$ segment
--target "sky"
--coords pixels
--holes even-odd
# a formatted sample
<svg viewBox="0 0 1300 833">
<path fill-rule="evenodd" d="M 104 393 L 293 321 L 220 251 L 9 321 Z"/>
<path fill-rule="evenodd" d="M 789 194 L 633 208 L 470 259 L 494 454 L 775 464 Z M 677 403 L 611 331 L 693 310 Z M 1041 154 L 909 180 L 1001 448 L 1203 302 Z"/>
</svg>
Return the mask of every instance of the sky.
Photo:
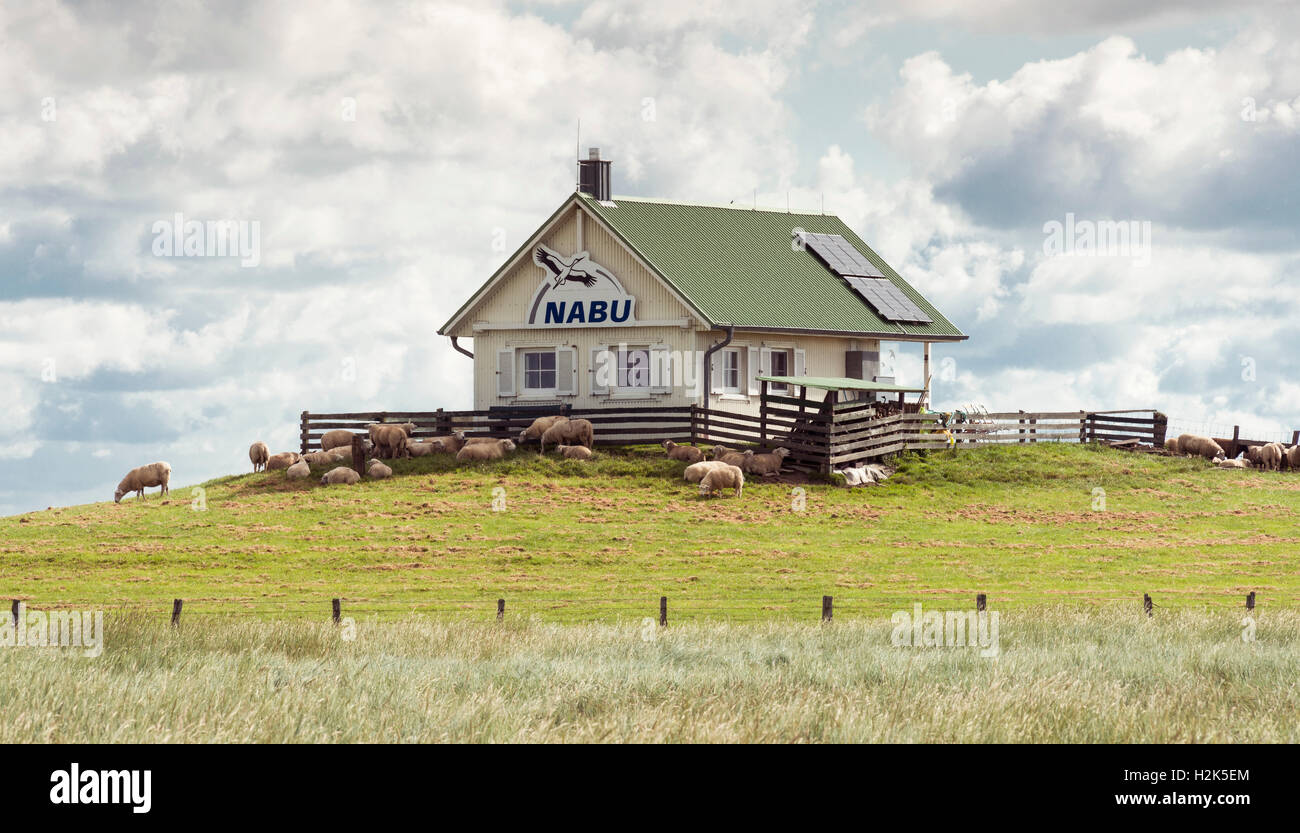
<svg viewBox="0 0 1300 833">
<path fill-rule="evenodd" d="M 670 0 L 571 2 L 54 2 L 5 0 L 0 14 L 0 515 L 106 499 L 129 468 L 167 459 L 177 486 L 246 470 L 249 442 L 296 450 L 299 412 L 471 408 L 470 362 L 435 331 L 573 190 L 575 149 L 598 145 L 613 164 L 614 194 L 837 213 L 971 338 L 936 348 L 935 406 L 1025 410 L 1159 408 L 1180 428 L 1280 439 L 1300 427 L 1300 340 L 1294 335 L 1300 267 L 1300 10 L 1279 2 L 1032 3 L 1027 0 L 872 2 Z M 247 234 L 250 255 L 187 256 L 167 249 L 179 221 L 226 222 Z M 901 347 L 898 375 L 920 382 L 919 350 Z"/>
</svg>

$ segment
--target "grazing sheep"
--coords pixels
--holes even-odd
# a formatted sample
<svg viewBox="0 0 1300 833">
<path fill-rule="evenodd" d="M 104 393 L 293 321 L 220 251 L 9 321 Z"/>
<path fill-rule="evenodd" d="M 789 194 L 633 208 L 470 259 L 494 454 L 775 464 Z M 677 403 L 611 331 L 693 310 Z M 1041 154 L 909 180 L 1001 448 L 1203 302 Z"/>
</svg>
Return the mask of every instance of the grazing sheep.
<svg viewBox="0 0 1300 833">
<path fill-rule="evenodd" d="M 1259 448 L 1260 466 L 1266 471 L 1275 471 L 1280 470 L 1283 453 L 1281 444 L 1276 443 L 1269 443 Z"/>
<path fill-rule="evenodd" d="M 1248 446 L 1244 452 L 1245 459 L 1257 467 L 1262 464 L 1262 446 Z"/>
<path fill-rule="evenodd" d="M 683 473 L 683 479 L 689 482 L 696 483 L 700 482 L 708 471 L 728 465 L 722 461 L 710 460 L 696 463 L 687 466 Z"/>
<path fill-rule="evenodd" d="M 568 417 L 560 415 L 536 418 L 530 426 L 522 431 L 519 436 L 519 445 L 523 445 L 527 440 L 540 440 L 548 430 L 557 424 L 568 421 Z"/>
<path fill-rule="evenodd" d="M 171 470 L 170 464 L 166 462 L 155 462 L 132 470 L 123 478 L 116 489 L 114 497 L 115 503 L 120 503 L 123 496 L 129 492 L 134 492 L 142 499 L 146 488 L 160 486 L 160 497 L 169 493 L 169 481 Z"/>
<path fill-rule="evenodd" d="M 376 479 L 390 478 L 393 473 L 391 468 L 376 459 L 372 459 L 368 464 L 367 469 L 367 476 Z"/>
<path fill-rule="evenodd" d="M 269 455 L 269 450 L 265 443 L 259 441 L 252 444 L 249 449 L 249 457 L 254 467 L 255 473 L 265 469 Z"/>
<path fill-rule="evenodd" d="M 744 473 L 739 467 L 732 465 L 725 465 L 708 471 L 700 482 L 699 487 L 701 497 L 708 497 L 726 488 L 734 488 L 734 497 L 740 497 L 742 493 L 744 484 Z"/>
<path fill-rule="evenodd" d="M 502 459 L 506 454 L 514 451 L 516 447 L 515 443 L 507 438 L 491 442 L 467 444 L 457 454 L 457 460 L 463 462 L 494 460 Z"/>
<path fill-rule="evenodd" d="M 697 447 L 693 446 L 680 446 L 670 440 L 665 440 L 660 444 L 664 447 L 669 458 L 686 462 L 690 464 L 698 463 L 704 459 L 703 451 Z"/>
<path fill-rule="evenodd" d="M 569 459 L 584 460 L 588 460 L 592 458 L 592 451 L 584 446 L 576 445 L 562 445 L 557 445 L 556 450 L 561 456 Z"/>
<path fill-rule="evenodd" d="M 321 450 L 328 451 L 334 448 L 344 446 L 350 446 L 352 442 L 353 432 L 346 429 L 334 429 L 323 434 L 320 440 Z"/>
<path fill-rule="evenodd" d="M 286 469 L 290 466 L 298 462 L 301 458 L 300 454 L 293 452 L 283 452 L 269 456 L 266 468 L 270 470 Z"/>
<path fill-rule="evenodd" d="M 556 422 L 541 435 L 541 453 L 545 454 L 545 448 L 548 443 L 555 445 L 561 444 L 580 445 L 590 448 L 594 445 L 594 430 L 591 422 L 585 419 L 566 419 L 562 422 Z"/>
<path fill-rule="evenodd" d="M 355 470 L 350 467 L 341 466 L 332 469 L 323 476 L 319 482 L 323 485 L 338 484 L 349 485 L 353 485 L 359 482 L 361 477 Z"/>
<path fill-rule="evenodd" d="M 744 455 L 746 464 L 741 468 L 748 473 L 755 473 L 764 476 L 778 476 L 784 459 L 790 452 L 784 448 L 779 448 L 771 453 L 756 454 L 751 450 L 747 450 Z"/>
<path fill-rule="evenodd" d="M 1182 454 L 1201 457 L 1212 461 L 1215 457 L 1224 456 L 1224 451 L 1220 445 L 1209 437 L 1187 434 L 1182 434 L 1177 439 L 1177 447 Z"/>
<path fill-rule="evenodd" d="M 285 476 L 289 479 L 306 479 L 310 474 L 310 465 L 305 458 L 287 468 Z"/>
<path fill-rule="evenodd" d="M 402 424 L 373 424 L 369 426 L 370 432 L 370 438 L 379 456 L 387 458 L 402 457 L 410 457 L 407 448 L 407 441 L 416 427 L 410 422 Z"/>
<path fill-rule="evenodd" d="M 1167 438 L 1164 444 L 1165 449 L 1172 455 L 1177 456 L 1181 454 L 1178 444 L 1177 438 Z"/>
</svg>

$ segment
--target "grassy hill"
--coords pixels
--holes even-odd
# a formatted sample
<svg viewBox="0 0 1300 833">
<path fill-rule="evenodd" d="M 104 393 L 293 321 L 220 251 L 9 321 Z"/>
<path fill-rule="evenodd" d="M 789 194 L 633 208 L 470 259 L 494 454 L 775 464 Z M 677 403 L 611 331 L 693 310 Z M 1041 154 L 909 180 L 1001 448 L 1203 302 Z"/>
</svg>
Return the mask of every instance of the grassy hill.
<svg viewBox="0 0 1300 833">
<path fill-rule="evenodd" d="M 171 497 L 77 506 L 0 519 L 0 596 L 27 599 L 32 607 L 139 607 L 162 616 L 175 596 L 186 600 L 185 617 L 230 614 L 270 619 L 327 617 L 330 597 L 343 597 L 345 613 L 395 618 L 408 611 L 456 617 L 491 617 L 501 596 L 510 614 L 550 621 L 591 622 L 654 614 L 659 596 L 669 596 L 671 620 L 815 620 L 823 594 L 834 594 L 836 619 L 886 615 L 920 600 L 933 607 L 970 607 L 975 592 L 985 592 L 999 610 L 1056 604 L 1095 606 L 1112 600 L 1134 605 L 1148 591 L 1162 607 L 1237 607 L 1252 589 L 1266 608 L 1300 604 L 1300 474 L 1220 471 L 1199 460 L 1164 458 L 1075 445 L 1007 446 L 905 457 L 896 476 L 880 487 L 850 490 L 817 483 L 805 484 L 801 512 L 790 483 L 751 482 L 742 498 L 702 501 L 680 477 L 681 466 L 648 449 L 601 453 L 592 464 L 541 458 L 529 450 L 497 464 L 462 467 L 443 457 L 394 462 L 395 478 L 348 487 L 286 481 L 282 472 L 226 477 L 193 487 L 173 486 Z"/>
</svg>

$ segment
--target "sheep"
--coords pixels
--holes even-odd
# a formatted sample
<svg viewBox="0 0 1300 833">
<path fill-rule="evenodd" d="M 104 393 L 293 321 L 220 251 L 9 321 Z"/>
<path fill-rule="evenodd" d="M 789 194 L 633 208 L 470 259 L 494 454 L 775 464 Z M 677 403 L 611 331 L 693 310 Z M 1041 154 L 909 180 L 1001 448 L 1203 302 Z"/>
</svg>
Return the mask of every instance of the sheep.
<svg viewBox="0 0 1300 833">
<path fill-rule="evenodd" d="M 576 445 L 562 445 L 557 445 L 556 450 L 561 456 L 569 459 L 582 460 L 588 460 L 592 458 L 592 451 L 584 446 Z"/>
<path fill-rule="evenodd" d="M 1268 444 L 1276 449 L 1278 458 L 1278 465 L 1277 470 L 1281 471 L 1290 468 L 1289 462 L 1288 451 L 1286 447 L 1283 443 L 1275 442 Z"/>
<path fill-rule="evenodd" d="M 301 455 L 299 462 L 305 462 L 310 466 L 322 466 L 330 463 L 339 462 L 342 455 L 338 453 L 339 449 L 331 451 L 321 451 L 311 452 Z"/>
<path fill-rule="evenodd" d="M 591 422 L 585 419 L 567 419 L 562 422 L 556 422 L 541 435 L 541 453 L 545 454 L 545 446 L 549 443 L 556 445 L 561 443 L 573 445 L 582 445 L 588 448 L 592 447 L 594 443 L 594 430 Z"/>
<path fill-rule="evenodd" d="M 430 440 L 420 441 L 421 440 L 408 439 L 406 442 L 406 448 L 410 457 L 419 457 L 428 456 L 441 448 L 440 444 L 435 448 L 434 442 Z"/>
<path fill-rule="evenodd" d="M 406 446 L 407 441 L 415 428 L 414 424 L 409 422 L 401 424 L 373 424 L 369 426 L 370 432 L 370 438 L 380 456 L 391 458 L 399 456 L 406 457 L 410 456 Z"/>
<path fill-rule="evenodd" d="M 557 424 L 568 421 L 568 417 L 560 415 L 540 417 L 534 420 L 531 425 L 520 433 L 517 444 L 522 445 L 529 440 L 540 440 L 548 430 Z"/>
<path fill-rule="evenodd" d="M 1275 471 L 1280 469 L 1282 454 L 1282 450 L 1280 444 L 1276 443 L 1270 443 L 1260 447 L 1259 455 L 1261 467 L 1266 471 Z"/>
<path fill-rule="evenodd" d="M 720 461 L 712 460 L 698 462 L 687 466 L 683 473 L 683 479 L 689 482 L 696 483 L 700 482 L 708 471 L 728 465 Z"/>
<path fill-rule="evenodd" d="M 368 464 L 367 469 L 367 476 L 376 479 L 390 478 L 393 473 L 391 468 L 376 459 L 372 459 Z"/>
<path fill-rule="evenodd" d="M 271 470 L 286 469 L 290 466 L 298 462 L 301 458 L 299 454 L 294 452 L 283 452 L 272 455 L 268 458 L 267 469 Z"/>
<path fill-rule="evenodd" d="M 701 497 L 708 497 L 725 488 L 734 488 L 734 497 L 740 497 L 742 493 L 744 484 L 744 472 L 738 467 L 731 464 L 709 470 L 700 482 L 699 487 Z"/>
<path fill-rule="evenodd" d="M 169 493 L 169 482 L 171 470 L 170 464 L 166 462 L 155 462 L 132 470 L 124 477 L 118 485 L 114 496 L 115 503 L 120 503 L 123 496 L 129 492 L 134 492 L 143 500 L 145 489 L 149 487 L 160 486 L 160 497 Z"/>
<path fill-rule="evenodd" d="M 1247 446 L 1244 452 L 1245 459 L 1254 465 L 1258 466 L 1262 464 L 1262 446 Z"/>
<path fill-rule="evenodd" d="M 456 459 L 461 462 L 496 460 L 502 459 L 506 454 L 514 451 L 516 447 L 515 443 L 507 438 L 489 443 L 476 443 L 467 445 L 461 448 Z"/>
<path fill-rule="evenodd" d="M 348 485 L 353 485 L 359 482 L 361 478 L 359 474 L 351 467 L 339 466 L 326 473 L 320 480 L 321 485 L 339 484 Z"/>
<path fill-rule="evenodd" d="M 289 479 L 306 479 L 310 474 L 310 465 L 305 458 L 286 469 L 286 477 Z"/>
<path fill-rule="evenodd" d="M 734 449 L 721 445 L 716 445 L 711 449 L 710 458 L 716 460 L 721 459 L 724 454 L 733 453 L 737 453 Z"/>
<path fill-rule="evenodd" d="M 1248 469 L 1253 467 L 1249 460 L 1239 457 L 1231 459 L 1224 459 L 1220 458 L 1215 461 L 1219 468 L 1228 469 Z"/>
<path fill-rule="evenodd" d="M 466 442 L 465 434 L 463 430 L 457 430 L 450 435 L 433 437 L 428 442 L 435 452 L 457 453 Z"/>
<path fill-rule="evenodd" d="M 269 456 L 269 449 L 265 443 L 259 441 L 253 443 L 249 449 L 249 456 L 254 468 L 254 473 L 264 470 Z"/>
<path fill-rule="evenodd" d="M 352 442 L 353 432 L 346 429 L 337 429 L 329 431 L 322 435 L 320 440 L 321 450 L 328 451 L 334 448 L 344 446 L 350 446 Z"/>
<path fill-rule="evenodd" d="M 772 453 L 755 454 L 751 449 L 744 452 L 745 464 L 742 468 L 746 473 L 754 473 L 766 476 L 778 476 L 784 459 L 790 452 L 784 448 L 778 448 Z"/>
<path fill-rule="evenodd" d="M 1300 470 L 1300 445 L 1296 445 L 1287 450 L 1287 455 L 1288 467 L 1292 470 Z"/>
<path fill-rule="evenodd" d="M 745 458 L 743 453 L 737 450 L 721 445 L 717 445 L 713 447 L 711 454 L 712 458 L 743 469 L 745 464 Z"/>
<path fill-rule="evenodd" d="M 1177 438 L 1167 438 L 1164 444 L 1165 449 L 1172 455 L 1177 456 L 1181 453 L 1178 446 L 1178 442 Z"/>
<path fill-rule="evenodd" d="M 1212 460 L 1218 456 L 1224 456 L 1224 451 L 1220 445 L 1211 438 L 1197 435 L 1183 434 L 1177 438 L 1177 446 L 1181 454 L 1203 457 L 1208 460 Z"/>
<path fill-rule="evenodd" d="M 665 440 L 660 444 L 665 448 L 668 458 L 686 462 L 690 464 L 698 463 L 704 459 L 703 451 L 697 447 L 693 446 L 680 446 L 670 440 Z"/>
</svg>

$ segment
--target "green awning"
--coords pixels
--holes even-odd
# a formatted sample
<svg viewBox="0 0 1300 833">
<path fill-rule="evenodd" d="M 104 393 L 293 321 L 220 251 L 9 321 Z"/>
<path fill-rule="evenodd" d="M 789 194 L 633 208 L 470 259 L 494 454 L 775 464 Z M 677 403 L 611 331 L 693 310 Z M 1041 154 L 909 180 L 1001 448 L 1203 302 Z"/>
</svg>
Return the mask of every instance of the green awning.
<svg viewBox="0 0 1300 833">
<path fill-rule="evenodd" d="M 907 387 L 844 377 L 822 377 L 758 376 L 758 380 L 793 386 L 813 388 L 824 390 L 854 390 L 890 393 L 924 393 L 924 388 Z"/>
</svg>

